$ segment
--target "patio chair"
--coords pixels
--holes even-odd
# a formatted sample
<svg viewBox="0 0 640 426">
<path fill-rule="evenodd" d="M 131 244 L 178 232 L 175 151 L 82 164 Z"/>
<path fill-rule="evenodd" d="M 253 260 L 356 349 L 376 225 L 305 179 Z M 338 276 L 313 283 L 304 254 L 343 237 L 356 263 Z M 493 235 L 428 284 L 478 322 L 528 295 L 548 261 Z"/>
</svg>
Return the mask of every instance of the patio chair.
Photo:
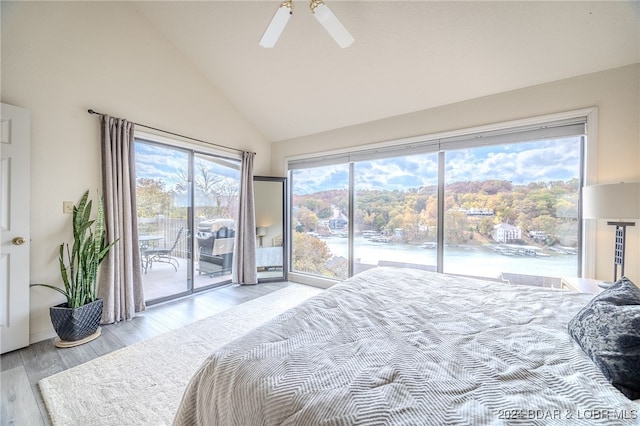
<svg viewBox="0 0 640 426">
<path fill-rule="evenodd" d="M 170 263 L 177 272 L 179 264 L 178 260 L 172 256 L 172 253 L 175 249 L 179 241 L 184 228 L 182 227 L 177 234 L 176 238 L 171 247 L 153 247 L 144 249 L 142 253 L 145 260 L 144 270 L 145 274 L 152 266 L 153 262 Z"/>
</svg>

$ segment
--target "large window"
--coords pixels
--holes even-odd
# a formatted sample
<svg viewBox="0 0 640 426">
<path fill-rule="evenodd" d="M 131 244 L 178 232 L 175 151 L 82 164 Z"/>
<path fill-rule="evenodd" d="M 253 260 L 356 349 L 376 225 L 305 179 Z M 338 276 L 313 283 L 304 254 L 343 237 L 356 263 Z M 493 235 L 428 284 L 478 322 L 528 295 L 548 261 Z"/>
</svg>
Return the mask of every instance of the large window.
<svg viewBox="0 0 640 426">
<path fill-rule="evenodd" d="M 292 187 L 291 218 L 292 270 L 334 279 L 344 279 L 348 277 L 349 252 L 347 235 L 348 227 L 348 209 L 349 167 L 346 163 L 338 165 L 313 167 L 292 171 L 290 178 Z"/>
<path fill-rule="evenodd" d="M 143 139 L 135 139 L 136 205 L 145 297 L 148 303 L 165 300 L 230 282 L 236 219 L 238 210 L 238 196 L 240 176 L 240 161 Z"/>
<path fill-rule="evenodd" d="M 536 282 L 531 276 L 557 277 L 577 275 L 579 240 L 578 214 L 581 162 L 580 158 L 582 137 L 566 138 L 454 150 L 445 153 L 444 246 L 444 272 L 510 280 Z"/>
<path fill-rule="evenodd" d="M 559 285 L 559 277 L 580 275 L 581 231 L 579 217 L 579 197 L 584 167 L 585 117 L 538 126 L 472 134 L 381 149 L 290 161 L 292 237 L 292 272 L 341 279 L 379 265 L 409 267 L 502 280 L 516 284 Z"/>
<path fill-rule="evenodd" d="M 436 269 L 435 251 L 427 248 L 435 247 L 437 226 L 437 196 L 438 158 L 437 154 L 432 153 L 356 162 L 353 167 L 354 185 L 354 221 L 355 225 L 354 246 L 354 273 L 379 265 L 420 267 L 432 270 Z"/>
</svg>

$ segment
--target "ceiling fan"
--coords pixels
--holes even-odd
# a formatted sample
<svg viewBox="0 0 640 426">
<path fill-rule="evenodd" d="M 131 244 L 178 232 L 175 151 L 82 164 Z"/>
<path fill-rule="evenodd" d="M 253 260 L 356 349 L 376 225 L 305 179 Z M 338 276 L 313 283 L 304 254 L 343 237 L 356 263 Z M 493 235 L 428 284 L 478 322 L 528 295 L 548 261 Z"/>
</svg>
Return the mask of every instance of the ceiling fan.
<svg viewBox="0 0 640 426">
<path fill-rule="evenodd" d="M 324 3 L 322 0 L 310 0 L 310 10 L 319 22 L 338 44 L 341 48 L 345 48 L 351 45 L 354 41 L 353 37 L 328 7 Z M 260 41 L 259 45 L 266 48 L 272 48 L 275 44 L 283 31 L 292 14 L 294 9 L 293 0 L 285 0 L 280 5 Z"/>
</svg>

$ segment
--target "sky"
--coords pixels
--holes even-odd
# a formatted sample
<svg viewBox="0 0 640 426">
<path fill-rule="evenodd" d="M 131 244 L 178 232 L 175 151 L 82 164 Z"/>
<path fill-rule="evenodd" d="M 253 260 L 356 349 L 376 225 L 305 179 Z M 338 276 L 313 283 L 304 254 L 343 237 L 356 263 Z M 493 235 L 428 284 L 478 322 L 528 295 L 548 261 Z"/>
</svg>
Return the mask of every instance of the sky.
<svg viewBox="0 0 640 426">
<path fill-rule="evenodd" d="M 549 140 L 447 151 L 445 159 L 445 177 L 446 183 L 465 181 L 506 180 L 516 185 L 525 185 L 532 182 L 564 181 L 579 177 L 580 161 L 579 138 L 566 138 L 558 140 Z M 356 188 L 363 190 L 370 189 L 403 190 L 437 184 L 438 153 L 428 153 L 387 159 L 359 162 L 355 166 Z M 348 189 L 349 173 L 348 163 L 294 171 L 292 182 L 292 189 L 295 194 L 302 195 L 332 189 Z"/>
<path fill-rule="evenodd" d="M 447 183 L 462 181 L 507 180 L 517 185 L 543 181 L 565 181 L 579 176 L 579 138 L 567 138 L 556 140 L 550 140 L 446 151 L 445 179 Z M 428 153 L 385 159 L 360 162 L 355 164 L 356 188 L 361 190 L 370 189 L 403 190 L 437 184 L 438 153 Z M 172 189 L 180 179 L 180 170 L 187 171 L 188 151 L 148 143 L 136 143 L 136 178 L 162 179 L 167 190 Z M 294 193 L 300 195 L 333 189 L 348 189 L 349 169 L 348 163 L 294 171 L 292 189 Z M 234 168 L 216 167 L 216 173 L 237 178 L 238 170 Z M 206 158 L 218 161 L 214 156 Z"/>
<path fill-rule="evenodd" d="M 136 142 L 135 146 L 136 168 L 136 178 L 148 178 L 156 180 L 161 179 L 165 184 L 165 190 L 171 190 L 179 183 L 184 185 L 184 177 L 188 169 L 189 151 L 176 148 L 171 148 L 160 145 L 146 143 Z M 239 161 L 226 160 L 215 157 L 197 154 L 196 161 L 202 161 L 206 167 L 213 167 L 217 175 L 238 179 L 239 174 Z M 221 164 L 227 165 L 232 165 L 236 167 L 226 167 Z"/>
</svg>

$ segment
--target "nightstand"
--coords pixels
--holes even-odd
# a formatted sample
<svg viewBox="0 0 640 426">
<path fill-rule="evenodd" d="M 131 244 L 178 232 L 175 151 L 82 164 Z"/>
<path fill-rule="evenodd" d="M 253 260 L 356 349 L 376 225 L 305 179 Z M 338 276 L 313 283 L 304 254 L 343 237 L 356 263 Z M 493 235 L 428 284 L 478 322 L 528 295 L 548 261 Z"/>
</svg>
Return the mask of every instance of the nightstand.
<svg viewBox="0 0 640 426">
<path fill-rule="evenodd" d="M 562 288 L 568 290 L 594 294 L 598 294 L 605 289 L 597 285 L 603 281 L 597 280 L 584 278 L 572 277 L 562 277 L 561 282 Z"/>
</svg>

